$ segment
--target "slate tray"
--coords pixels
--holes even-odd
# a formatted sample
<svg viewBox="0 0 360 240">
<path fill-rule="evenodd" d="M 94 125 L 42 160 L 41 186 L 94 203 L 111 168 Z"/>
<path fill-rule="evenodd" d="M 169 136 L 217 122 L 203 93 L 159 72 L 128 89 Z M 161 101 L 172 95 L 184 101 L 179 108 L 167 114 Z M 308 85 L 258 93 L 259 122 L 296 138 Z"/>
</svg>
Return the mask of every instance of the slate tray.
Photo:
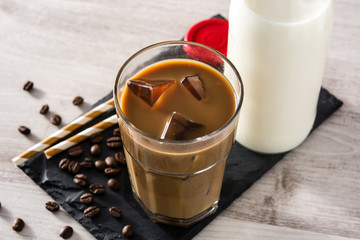
<svg viewBox="0 0 360 240">
<path fill-rule="evenodd" d="M 79 222 L 92 234 L 98 239 L 126 239 L 120 234 L 123 226 L 130 223 L 134 228 L 134 236 L 130 239 L 191 239 L 255 182 L 284 157 L 287 153 L 267 155 L 255 153 L 246 149 L 239 144 L 235 142 L 227 161 L 222 189 L 217 212 L 189 228 L 181 228 L 155 223 L 151 221 L 139 206 L 133 197 L 127 170 L 124 166 L 121 173 L 117 178 L 123 183 L 121 189 L 115 192 L 107 188 L 104 195 L 95 197 L 95 204 L 102 208 L 100 214 L 92 219 L 85 218 L 82 211 L 87 207 L 79 202 L 79 198 L 83 193 L 88 192 L 87 188 L 80 187 L 74 184 L 73 177 L 69 172 L 60 170 L 58 164 L 61 159 L 68 156 L 67 152 L 61 153 L 48 161 L 42 152 L 38 154 L 19 166 L 33 181 L 43 189 L 56 201 L 74 218 Z M 343 103 L 322 87 L 320 94 L 317 111 L 317 115 L 313 130 L 334 113 Z M 122 149 L 111 149 L 106 146 L 106 139 L 111 136 L 115 126 L 103 132 L 104 140 L 101 144 L 103 154 L 97 158 L 91 157 L 89 150 L 91 145 L 90 141 L 86 140 L 80 144 L 85 150 L 83 155 L 78 157 L 72 157 L 72 160 L 80 161 L 85 157 L 90 157 L 94 160 L 103 159 L 109 155 L 113 156 L 118 151 Z M 82 169 L 81 172 L 88 175 L 90 183 L 99 182 L 106 185 L 107 177 L 102 173 L 94 169 Z M 115 219 L 108 214 L 108 208 L 114 205 L 120 206 L 123 211 L 123 215 L 119 220 Z M 111 110 L 77 130 L 74 134 L 115 113 L 115 110 Z M 93 107 L 111 98 L 113 93 L 110 93 L 93 106 Z"/>
</svg>

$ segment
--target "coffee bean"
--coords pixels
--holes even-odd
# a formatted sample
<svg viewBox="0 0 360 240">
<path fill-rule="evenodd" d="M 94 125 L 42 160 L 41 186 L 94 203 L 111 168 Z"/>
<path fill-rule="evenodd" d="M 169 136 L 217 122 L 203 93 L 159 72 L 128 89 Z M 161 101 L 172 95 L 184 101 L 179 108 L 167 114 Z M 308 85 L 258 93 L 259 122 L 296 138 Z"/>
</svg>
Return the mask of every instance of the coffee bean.
<svg viewBox="0 0 360 240">
<path fill-rule="evenodd" d="M 24 126 L 19 126 L 18 131 L 23 134 L 26 135 L 30 134 L 31 132 L 31 131 L 28 127 Z"/>
<path fill-rule="evenodd" d="M 121 168 L 113 168 L 107 167 L 109 168 L 105 168 L 104 171 L 105 175 L 109 177 L 113 177 L 119 175 L 121 171 Z"/>
<path fill-rule="evenodd" d="M 80 170 L 81 168 L 79 163 L 75 161 L 71 161 L 68 166 L 68 171 L 73 174 L 77 174 Z"/>
<path fill-rule="evenodd" d="M 111 137 L 107 139 L 107 146 L 111 148 L 118 148 L 122 146 L 121 138 L 117 136 L 113 137 Z"/>
<path fill-rule="evenodd" d="M 96 156 L 97 156 L 101 155 L 102 151 L 101 146 L 99 144 L 95 144 L 91 146 L 90 151 L 91 155 Z"/>
<path fill-rule="evenodd" d="M 1 208 L 1 201 L 0 203 L 0 210 Z"/>
<path fill-rule="evenodd" d="M 124 165 L 126 165 L 126 161 L 125 156 L 123 152 L 117 152 L 115 155 L 115 160 L 121 164 Z"/>
<path fill-rule="evenodd" d="M 93 143 L 98 143 L 102 142 L 103 138 L 102 134 L 100 133 L 96 133 L 92 135 L 89 137 L 90 142 Z"/>
<path fill-rule="evenodd" d="M 114 178 L 110 178 L 107 183 L 107 186 L 111 189 L 115 191 L 119 190 L 121 188 L 121 184 L 119 180 L 118 182 L 118 180 Z"/>
<path fill-rule="evenodd" d="M 52 114 L 50 118 L 50 122 L 54 125 L 60 125 L 62 120 L 60 116 L 56 114 Z"/>
<path fill-rule="evenodd" d="M 64 226 L 61 230 L 59 235 L 64 239 L 67 239 L 71 237 L 73 233 L 73 231 L 72 227 L 68 226 Z"/>
<path fill-rule="evenodd" d="M 91 206 L 85 209 L 84 212 L 84 216 L 88 218 L 92 218 L 99 214 L 100 212 L 100 208 L 98 206 L 94 205 L 95 206 Z"/>
<path fill-rule="evenodd" d="M 59 205 L 58 203 L 53 201 L 48 201 L 50 202 L 46 202 L 45 207 L 46 209 L 52 212 L 55 212 L 59 210 Z"/>
<path fill-rule="evenodd" d="M 121 135 L 120 132 L 120 128 L 115 128 L 113 131 L 113 136 L 120 136 Z"/>
<path fill-rule="evenodd" d="M 78 185 L 83 187 L 87 185 L 88 183 L 88 177 L 84 174 L 79 174 L 75 175 L 73 179 L 74 183 Z"/>
<path fill-rule="evenodd" d="M 133 234 L 133 229 L 131 225 L 126 225 L 122 230 L 122 235 L 125 237 L 131 237 Z"/>
<path fill-rule="evenodd" d="M 100 160 L 96 160 L 98 161 L 95 161 L 95 168 L 100 171 L 104 171 L 105 167 L 106 169 L 106 165 L 105 161 Z"/>
<path fill-rule="evenodd" d="M 119 207 L 115 206 L 113 206 L 109 208 L 109 211 L 110 215 L 116 218 L 120 218 L 122 215 L 122 211 Z"/>
<path fill-rule="evenodd" d="M 104 185 L 100 183 L 94 183 L 92 184 L 91 184 L 89 188 L 90 192 L 92 192 L 94 194 L 101 194 L 105 193 L 106 190 Z"/>
<path fill-rule="evenodd" d="M 81 105 L 83 103 L 84 99 L 80 96 L 76 96 L 73 100 L 73 104 L 76 105 Z"/>
<path fill-rule="evenodd" d="M 25 225 L 24 221 L 20 218 L 16 218 L 12 226 L 12 229 L 18 232 L 22 231 L 22 229 L 23 229 Z"/>
<path fill-rule="evenodd" d="M 81 196 L 80 197 L 80 203 L 85 204 L 91 204 L 94 200 L 94 196 L 90 193 L 86 193 Z"/>
<path fill-rule="evenodd" d="M 73 147 L 72 146 L 69 150 L 68 148 L 68 154 L 71 156 L 78 156 L 82 154 L 83 153 L 83 149 L 82 146 L 78 145 L 77 145 Z"/>
<path fill-rule="evenodd" d="M 59 167 L 61 170 L 65 170 L 68 169 L 68 164 L 69 166 L 70 160 L 67 158 L 62 159 L 59 163 Z"/>
<path fill-rule="evenodd" d="M 39 112 L 41 114 L 46 114 L 49 110 L 49 106 L 46 104 L 42 106 Z"/>
<path fill-rule="evenodd" d="M 114 168 L 118 166 L 118 164 L 114 157 L 110 156 L 109 156 L 105 158 L 105 162 L 108 167 L 110 167 Z"/>
<path fill-rule="evenodd" d="M 33 86 L 34 85 L 32 81 L 27 81 L 23 86 L 23 90 L 28 91 L 32 90 Z"/>
<path fill-rule="evenodd" d="M 89 169 L 92 168 L 93 164 L 93 160 L 92 162 L 91 158 L 84 158 L 84 159 L 81 163 L 80 161 L 80 165 L 81 167 Z"/>
</svg>

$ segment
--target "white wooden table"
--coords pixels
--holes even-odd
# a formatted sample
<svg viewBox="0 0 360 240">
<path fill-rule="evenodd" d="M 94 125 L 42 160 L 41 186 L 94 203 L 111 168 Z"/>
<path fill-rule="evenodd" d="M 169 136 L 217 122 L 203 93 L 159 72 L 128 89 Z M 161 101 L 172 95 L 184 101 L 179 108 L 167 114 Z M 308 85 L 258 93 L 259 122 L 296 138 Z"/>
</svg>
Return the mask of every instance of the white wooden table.
<svg viewBox="0 0 360 240">
<path fill-rule="evenodd" d="M 48 103 L 51 111 L 60 115 L 64 124 L 70 122 L 84 110 L 110 91 L 119 68 L 127 58 L 141 48 L 159 41 L 180 39 L 191 25 L 218 13 L 228 17 L 229 0 L 224 1 L 188 0 L 183 1 L 159 0 L 146 1 L 124 0 L 119 1 L 101 0 L 35 0 L 31 1 L 15 0 L 0 0 L 0 199 L 2 206 L 0 210 L 0 239 L 57 239 L 60 229 L 65 225 L 71 225 L 75 232 L 72 239 L 93 239 L 92 235 L 63 210 L 55 214 L 49 214 L 43 204 L 52 199 L 19 169 L 13 166 L 11 159 L 59 128 L 50 123 L 48 118 L 38 113 L 41 106 Z M 360 16 L 360 2 L 356 0 L 336 0 L 335 5 L 335 21 L 324 78 L 323 86 L 344 102 L 342 108 L 323 124 L 299 147 L 290 153 L 241 196 L 198 235 L 196 239 L 360 239 Z M 15 217 L 23 218 L 27 226 L 19 234 L 10 228 Z M 31 80 L 35 84 L 32 93 L 21 90 L 25 80 Z M 20 134 L 17 129 L 20 124 L 31 128 L 32 134 L 27 137 Z M 73 106 L 72 101 L 77 94 L 83 96 L 86 102 L 80 107 Z"/>
</svg>

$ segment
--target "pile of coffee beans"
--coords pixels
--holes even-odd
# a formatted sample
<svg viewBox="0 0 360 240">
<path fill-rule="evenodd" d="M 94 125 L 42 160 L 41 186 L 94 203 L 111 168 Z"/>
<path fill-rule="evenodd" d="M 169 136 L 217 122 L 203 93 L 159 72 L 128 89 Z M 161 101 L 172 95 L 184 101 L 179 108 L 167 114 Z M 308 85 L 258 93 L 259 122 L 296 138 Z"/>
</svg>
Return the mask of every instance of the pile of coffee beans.
<svg viewBox="0 0 360 240">
<path fill-rule="evenodd" d="M 79 197 L 79 202 L 86 206 L 83 212 L 84 217 L 89 218 L 96 218 L 101 212 L 103 208 L 93 203 L 95 198 L 106 194 L 107 188 L 113 191 L 117 191 L 121 189 L 121 183 L 117 178 L 120 174 L 123 167 L 126 167 L 126 163 L 124 153 L 120 149 L 122 145 L 119 128 L 115 128 L 111 137 L 105 139 L 102 133 L 97 133 L 89 137 L 87 141 L 90 142 L 89 156 L 81 157 L 85 152 L 85 149 L 80 145 L 76 145 L 67 150 L 67 156 L 66 156 L 60 160 L 58 166 L 62 170 L 73 176 L 74 183 L 88 191 Z M 108 179 L 105 185 L 99 182 L 92 182 L 89 172 L 92 168 L 104 174 Z M 117 219 L 123 215 L 122 209 L 118 206 L 109 206 L 107 215 L 108 214 Z M 102 144 L 103 140 L 108 148 L 115 149 L 116 153 L 112 156 L 107 156 L 103 159 L 97 159 L 103 154 Z M 133 233 L 133 229 L 131 225 L 124 226 L 123 235 L 127 237 L 131 237 Z"/>
<path fill-rule="evenodd" d="M 73 176 L 74 185 L 75 184 L 89 191 L 81 195 L 79 199 L 80 203 L 87 206 L 83 212 L 85 218 L 94 218 L 101 213 L 101 209 L 98 205 L 94 204 L 95 197 L 106 194 L 106 186 L 113 191 L 117 191 L 121 189 L 121 182 L 116 178 L 121 172 L 121 167 L 126 167 L 126 163 L 124 153 L 120 150 L 113 155 L 115 156 L 108 156 L 103 160 L 98 160 L 94 161 L 91 157 L 85 157 L 80 161 L 76 160 L 85 152 L 81 145 L 77 145 L 67 150 L 68 156 L 60 160 L 58 164 L 59 168 L 64 171 Z M 90 153 L 94 158 L 102 154 L 96 151 L 101 151 L 101 147 L 100 143 L 103 141 L 104 137 L 100 132 L 89 137 L 90 144 L 93 144 L 90 149 Z M 97 170 L 104 173 L 104 176 L 109 177 L 105 185 L 98 182 L 90 182 L 91 179 L 81 169 L 88 170 L 94 167 Z M 113 136 L 107 139 L 106 140 L 106 144 L 109 148 L 116 149 L 122 147 L 119 128 L 116 128 L 113 132 Z M 109 206 L 107 213 L 114 218 L 119 219 L 122 217 L 123 213 L 122 209 L 118 206 Z M 74 229 L 70 226 L 63 226 L 59 234 L 62 239 L 69 239 L 73 234 Z M 59 211 L 60 207 L 58 203 L 54 201 L 49 201 L 45 203 L 45 209 L 54 213 Z M 20 218 L 16 218 L 12 226 L 14 231 L 22 231 L 25 226 L 25 222 Z M 125 225 L 122 230 L 122 235 L 126 237 L 131 237 L 134 233 L 132 225 Z"/>
<path fill-rule="evenodd" d="M 55 113 L 52 113 L 49 119 L 49 120 L 52 124 L 57 126 L 61 124 L 62 120 L 61 116 Z M 34 83 L 31 81 L 26 81 L 23 86 L 23 90 L 29 92 L 31 92 L 34 87 Z M 30 128 L 22 125 L 18 127 L 18 131 L 24 135 L 29 135 L 31 132 Z M 80 96 L 76 96 L 72 101 L 73 105 L 79 106 L 79 105 L 83 104 L 84 100 L 84 98 Z M 43 104 L 45 105 L 42 105 L 39 111 L 40 114 L 45 115 L 49 112 L 49 108 L 50 109 L 48 104 Z"/>
<path fill-rule="evenodd" d="M 93 218 L 101 213 L 101 208 L 94 204 L 95 197 L 106 194 L 106 187 L 113 191 L 119 191 L 121 188 L 121 184 L 117 177 L 121 172 L 122 167 L 126 166 L 124 153 L 120 150 L 112 156 L 108 156 L 103 159 L 93 159 L 90 157 L 85 157 L 80 161 L 76 160 L 85 152 L 81 145 L 77 145 L 67 150 L 68 157 L 63 158 L 59 163 L 59 168 L 64 171 L 73 176 L 73 183 L 89 191 L 80 196 L 79 202 L 87 206 L 83 213 L 86 218 Z M 89 137 L 89 140 L 92 145 L 90 149 L 90 155 L 95 158 L 101 156 L 103 152 L 101 144 L 105 138 L 100 132 Z M 91 182 L 91 178 L 84 173 L 81 169 L 92 169 L 94 166 L 96 170 L 104 173 L 104 176 L 109 177 L 105 185 L 98 182 Z M 122 143 L 119 128 L 115 128 L 113 132 L 113 136 L 107 139 L 105 143 L 108 148 L 115 149 L 122 148 Z M 117 219 L 122 217 L 123 213 L 119 206 L 109 206 L 107 214 Z M 64 226 L 60 232 L 60 237 L 67 239 L 73 235 L 73 230 L 71 226 Z M 53 201 L 45 202 L 45 208 L 51 212 L 56 212 L 60 209 L 59 204 Z M 50 123 L 57 126 L 61 124 L 62 120 L 61 116 L 52 112 L 49 118 Z M 20 231 L 24 228 L 25 223 L 21 218 L 16 218 L 12 226 L 15 231 Z M 133 229 L 131 225 L 125 225 L 122 230 L 122 235 L 130 238 L 133 234 Z M 50 112 L 50 108 L 48 104 L 43 104 L 39 110 L 39 114 L 46 115 Z M 23 90 L 30 92 L 34 89 L 34 83 L 28 80 L 23 86 Z M 17 130 L 24 135 L 28 135 L 32 132 L 29 127 L 21 125 Z M 71 103 L 76 106 L 83 104 L 84 100 L 82 96 L 76 96 Z"/>
</svg>

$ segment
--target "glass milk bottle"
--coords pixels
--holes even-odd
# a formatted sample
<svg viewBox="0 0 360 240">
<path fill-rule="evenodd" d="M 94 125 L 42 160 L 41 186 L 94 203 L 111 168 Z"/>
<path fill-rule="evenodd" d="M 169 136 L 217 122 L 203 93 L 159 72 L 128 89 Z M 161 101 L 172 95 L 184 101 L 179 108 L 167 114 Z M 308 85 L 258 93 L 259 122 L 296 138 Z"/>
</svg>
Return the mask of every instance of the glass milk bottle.
<svg viewBox="0 0 360 240">
<path fill-rule="evenodd" d="M 232 0 L 230 5 L 229 22 L 228 58 L 233 62 L 242 77 L 244 85 L 244 100 L 238 126 L 236 140 L 244 146 L 257 152 L 264 153 L 276 153 L 288 151 L 299 145 L 307 136 L 312 128 L 315 119 L 317 103 L 322 81 L 323 73 L 332 26 L 333 10 L 332 0 Z"/>
</svg>

